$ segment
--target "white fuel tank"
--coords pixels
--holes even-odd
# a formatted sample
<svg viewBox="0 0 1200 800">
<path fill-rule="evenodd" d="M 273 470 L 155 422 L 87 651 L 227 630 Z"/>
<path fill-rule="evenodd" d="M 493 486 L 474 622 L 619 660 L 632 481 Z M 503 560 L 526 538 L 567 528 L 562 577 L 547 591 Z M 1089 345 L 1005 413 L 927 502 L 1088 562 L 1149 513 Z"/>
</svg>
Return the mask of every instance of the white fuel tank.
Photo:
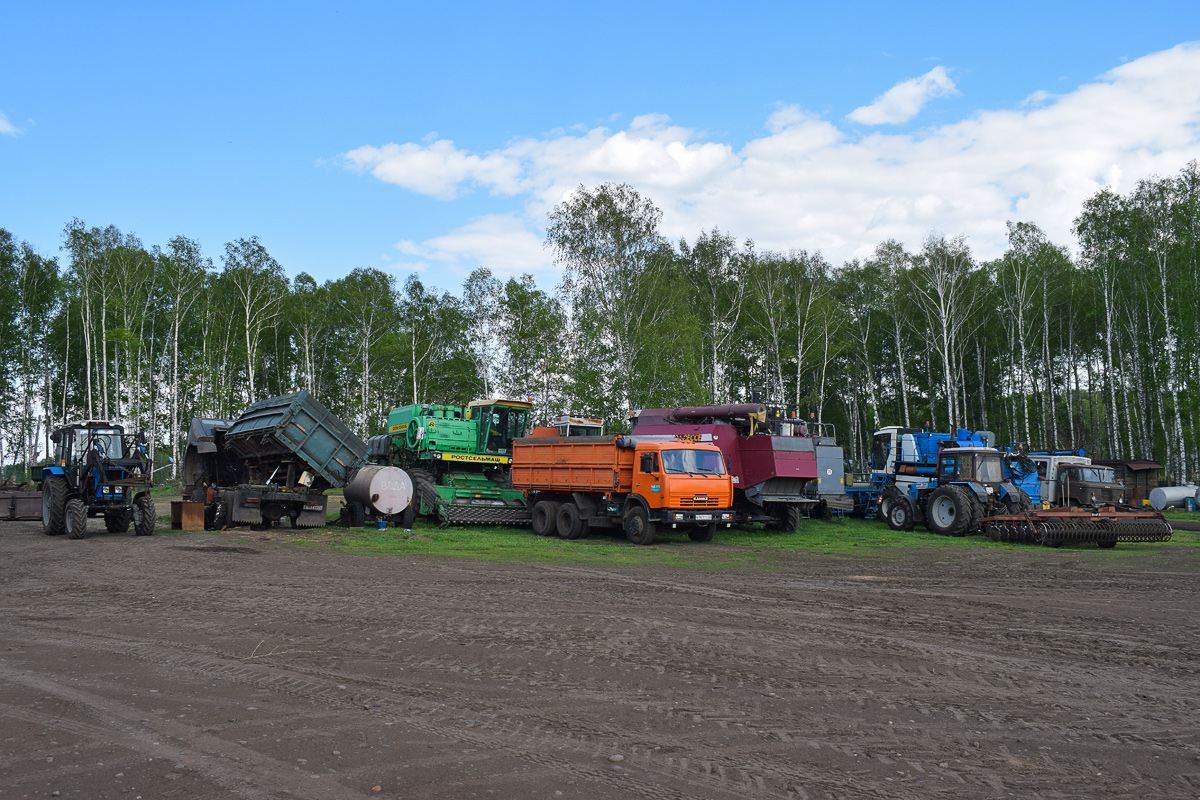
<svg viewBox="0 0 1200 800">
<path fill-rule="evenodd" d="M 405 471 L 397 467 L 368 464 L 360 468 L 350 483 L 344 487 L 344 496 L 349 501 L 356 501 L 369 508 L 374 508 L 379 514 L 386 515 L 398 514 L 406 509 L 412 500 L 413 490 L 411 480 Z"/>
</svg>

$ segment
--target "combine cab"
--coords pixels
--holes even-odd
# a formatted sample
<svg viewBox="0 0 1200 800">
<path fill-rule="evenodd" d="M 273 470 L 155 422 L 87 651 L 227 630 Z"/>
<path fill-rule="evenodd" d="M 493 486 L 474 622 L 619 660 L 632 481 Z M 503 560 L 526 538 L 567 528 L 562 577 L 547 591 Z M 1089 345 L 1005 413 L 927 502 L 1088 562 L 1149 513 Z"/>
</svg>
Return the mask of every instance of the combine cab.
<svg viewBox="0 0 1200 800">
<path fill-rule="evenodd" d="M 417 514 L 437 518 L 441 524 L 526 525 L 530 519 L 523 493 L 511 488 L 509 476 L 514 441 L 525 436 L 529 423 L 531 404 L 524 402 L 498 399 L 472 402 L 467 407 L 443 405 L 412 405 L 393 409 L 388 415 L 388 434 L 374 438 L 370 441 L 372 462 L 403 467 L 411 477 Z"/>
</svg>

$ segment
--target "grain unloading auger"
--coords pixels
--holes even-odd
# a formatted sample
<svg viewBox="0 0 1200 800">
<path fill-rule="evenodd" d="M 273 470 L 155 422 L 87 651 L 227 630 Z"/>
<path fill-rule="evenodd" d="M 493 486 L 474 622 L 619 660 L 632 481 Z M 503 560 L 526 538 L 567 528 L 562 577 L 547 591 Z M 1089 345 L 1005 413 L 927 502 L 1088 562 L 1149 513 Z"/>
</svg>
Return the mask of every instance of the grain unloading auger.
<svg viewBox="0 0 1200 800">
<path fill-rule="evenodd" d="M 1037 544 L 1054 547 L 1064 544 L 1095 544 L 1102 548 L 1112 548 L 1119 542 L 1164 542 L 1170 540 L 1173 532 L 1169 523 L 1160 513 L 1124 510 L 1111 506 L 1092 509 L 1074 507 L 1029 511 L 990 517 L 982 520 L 984 532 L 992 541 Z"/>
</svg>

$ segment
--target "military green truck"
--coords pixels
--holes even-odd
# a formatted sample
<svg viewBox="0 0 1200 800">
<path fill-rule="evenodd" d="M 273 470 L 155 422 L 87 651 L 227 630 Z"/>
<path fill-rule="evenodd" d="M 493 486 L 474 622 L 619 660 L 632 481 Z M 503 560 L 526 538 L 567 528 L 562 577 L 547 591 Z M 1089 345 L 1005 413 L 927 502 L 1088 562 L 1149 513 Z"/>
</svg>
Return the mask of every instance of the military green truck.
<svg viewBox="0 0 1200 800">
<path fill-rule="evenodd" d="M 435 519 L 442 525 L 529 525 L 530 515 L 522 492 L 511 488 L 510 472 L 514 440 L 525 436 L 529 426 L 531 404 L 523 401 L 493 399 L 473 401 L 464 407 L 455 405 L 415 404 L 392 409 L 388 417 L 388 432 L 369 441 L 370 459 L 375 463 L 401 467 L 408 472 L 413 488 L 416 515 Z"/>
</svg>

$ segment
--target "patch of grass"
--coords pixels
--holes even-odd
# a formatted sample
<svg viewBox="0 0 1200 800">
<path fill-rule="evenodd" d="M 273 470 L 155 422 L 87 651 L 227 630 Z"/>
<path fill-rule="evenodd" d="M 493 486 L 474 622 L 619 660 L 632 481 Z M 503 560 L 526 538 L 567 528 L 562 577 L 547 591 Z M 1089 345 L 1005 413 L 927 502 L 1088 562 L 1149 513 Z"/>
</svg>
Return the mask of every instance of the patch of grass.
<svg viewBox="0 0 1200 800">
<path fill-rule="evenodd" d="M 1200 512 L 1191 512 L 1181 509 L 1167 509 L 1162 512 L 1164 517 L 1170 520 L 1188 521 L 1195 522 L 1200 522 Z"/>
</svg>

